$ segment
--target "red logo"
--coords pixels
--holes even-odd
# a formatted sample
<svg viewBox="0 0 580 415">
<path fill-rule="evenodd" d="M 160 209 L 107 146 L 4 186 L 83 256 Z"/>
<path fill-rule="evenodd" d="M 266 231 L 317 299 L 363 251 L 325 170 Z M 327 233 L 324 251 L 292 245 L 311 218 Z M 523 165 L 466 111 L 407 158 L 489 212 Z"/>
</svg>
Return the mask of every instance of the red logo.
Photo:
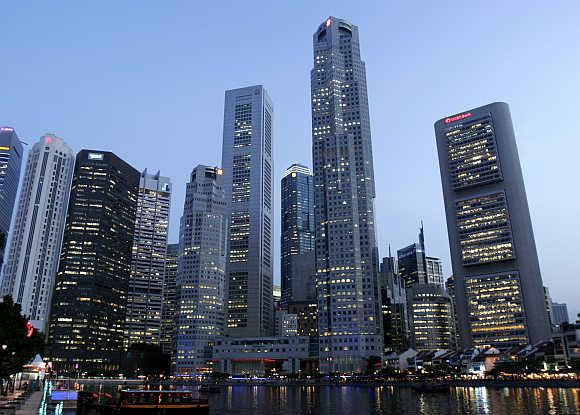
<svg viewBox="0 0 580 415">
<path fill-rule="evenodd" d="M 27 325 L 27 332 L 26 337 L 29 338 L 33 335 L 34 331 L 34 328 L 31 322 L 27 322 L 26 327 Z"/>
<path fill-rule="evenodd" d="M 472 116 L 472 113 L 468 112 L 469 113 L 466 113 L 454 116 L 453 117 L 449 117 L 444 120 L 445 124 L 447 124 L 464 119 L 469 117 Z"/>
</svg>

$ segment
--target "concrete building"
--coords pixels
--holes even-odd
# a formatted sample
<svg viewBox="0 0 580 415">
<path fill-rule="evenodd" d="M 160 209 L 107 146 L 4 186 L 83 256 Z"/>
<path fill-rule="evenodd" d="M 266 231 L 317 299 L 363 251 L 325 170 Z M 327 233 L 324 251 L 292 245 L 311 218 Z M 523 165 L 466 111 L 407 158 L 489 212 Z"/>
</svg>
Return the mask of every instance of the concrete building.
<svg viewBox="0 0 580 415">
<path fill-rule="evenodd" d="M 213 360 L 219 372 L 233 375 L 258 376 L 277 374 L 297 374 L 306 369 L 309 362 L 309 336 L 295 336 L 293 337 L 268 337 L 246 338 L 234 338 L 224 337 L 216 340 L 213 350 Z"/>
<path fill-rule="evenodd" d="M 298 164 L 292 164 L 284 173 L 281 183 L 281 266 L 282 304 L 286 305 L 293 301 L 307 301 L 316 299 L 314 245 L 314 204 L 313 175 L 311 169 Z"/>
<path fill-rule="evenodd" d="M 503 350 L 517 345 L 535 343 L 550 338 L 550 325 L 544 299 L 544 293 L 532 227 L 514 133 L 508 105 L 504 103 L 494 103 L 444 118 L 436 122 L 435 126 L 453 272 L 455 279 L 457 310 L 461 326 L 463 348 L 490 346 Z"/>
<path fill-rule="evenodd" d="M 127 293 L 131 269 L 133 240 L 139 187 L 140 173 L 113 153 L 90 150 L 81 150 L 76 157 L 59 267 L 56 277 L 49 325 L 48 356 L 57 371 L 70 373 L 74 371 L 92 374 L 118 374 L 123 348 Z"/>
<path fill-rule="evenodd" d="M 452 330 L 453 320 L 453 313 L 451 300 L 444 290 L 442 286 L 437 284 L 417 284 L 408 290 L 408 299 L 411 325 L 412 343 L 414 349 L 418 351 L 451 350 L 453 342 Z"/>
<path fill-rule="evenodd" d="M 280 309 L 275 312 L 276 319 L 275 334 L 277 336 L 296 336 L 298 333 L 298 315 L 291 313 L 284 309 Z"/>
<path fill-rule="evenodd" d="M 378 277 L 378 252 L 376 243 L 374 206 L 375 190 L 370 123 L 366 82 L 365 63 L 361 60 L 358 27 L 344 20 L 330 17 L 318 27 L 313 36 L 313 56 L 314 66 L 311 72 L 312 136 L 315 212 L 315 246 L 320 352 L 320 369 L 322 373 L 363 371 L 370 356 L 381 356 L 383 351 L 380 292 Z"/>
<path fill-rule="evenodd" d="M 30 150 L 27 161 L 17 208 L 8 258 L 5 269 L 2 286 L 2 296 L 10 295 L 16 303 L 21 305 L 23 315 L 28 316 L 36 329 L 46 332 L 50 310 L 55 278 L 58 269 L 60 251 L 62 242 L 75 159 L 73 151 L 59 138 L 51 134 L 45 134 Z"/>
<path fill-rule="evenodd" d="M 1 273 L 5 250 L 8 239 L 8 234 L 18 189 L 23 153 L 23 148 L 17 135 L 13 128 L 9 127 L 0 127 L 0 273 Z"/>
<path fill-rule="evenodd" d="M 552 324 L 556 326 L 560 326 L 565 323 L 569 322 L 569 317 L 567 305 L 566 303 L 562 303 L 552 302 Z"/>
<path fill-rule="evenodd" d="M 144 343 L 156 345 L 160 344 L 162 316 L 163 284 L 166 255 L 170 205 L 171 201 L 171 182 L 169 178 L 161 176 L 158 171 L 155 175 L 149 174 L 146 169 L 141 174 L 138 197 L 132 256 L 131 274 L 128 287 L 125 329 L 125 349 L 136 343 Z"/>
<path fill-rule="evenodd" d="M 176 281 L 178 265 L 179 249 L 179 244 L 168 244 L 166 252 L 163 284 L 161 330 L 160 344 L 164 354 L 172 355 L 174 350 L 175 330 L 176 295 Z"/>
<path fill-rule="evenodd" d="M 174 357 L 175 374 L 179 376 L 188 376 L 211 371 L 211 347 L 215 338 L 224 335 L 225 323 L 225 282 L 227 230 L 227 208 L 222 179 L 223 171 L 219 168 L 199 165 L 192 171 L 187 188 L 183 214 L 180 224 L 180 235 L 178 269 L 176 282 L 177 296 L 176 327 L 176 351 Z M 232 282 L 236 283 L 235 276 Z"/>
<path fill-rule="evenodd" d="M 274 321 L 272 293 L 273 286 L 273 221 L 272 217 L 273 201 L 273 160 L 272 156 L 273 136 L 273 105 L 265 89 L 259 85 L 226 91 L 225 98 L 222 159 L 225 192 L 229 219 L 229 235 L 226 271 L 228 287 L 227 298 L 227 333 L 233 337 L 266 336 L 272 334 Z"/>
</svg>

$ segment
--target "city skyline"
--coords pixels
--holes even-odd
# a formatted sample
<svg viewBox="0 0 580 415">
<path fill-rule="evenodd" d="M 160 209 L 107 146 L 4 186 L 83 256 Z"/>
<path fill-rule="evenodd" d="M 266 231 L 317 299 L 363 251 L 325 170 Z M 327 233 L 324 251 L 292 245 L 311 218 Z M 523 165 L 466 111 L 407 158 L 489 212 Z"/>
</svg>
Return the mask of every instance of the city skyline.
<svg viewBox="0 0 580 415">
<path fill-rule="evenodd" d="M 369 69 L 369 95 L 371 102 L 371 118 L 373 135 L 380 138 L 375 140 L 375 169 L 380 166 L 380 172 L 377 176 L 377 188 L 384 191 L 377 191 L 377 223 L 379 230 L 379 244 L 380 256 L 384 256 L 389 241 L 395 250 L 404 246 L 412 240 L 421 216 L 425 221 L 427 236 L 426 244 L 431 254 L 444 260 L 444 278 L 451 274 L 443 208 L 437 174 L 437 165 L 434 139 L 430 130 L 433 121 L 443 115 L 456 113 L 464 108 L 472 108 L 485 103 L 500 100 L 509 102 L 512 108 L 531 212 L 539 252 L 540 264 L 545 284 L 550 287 L 554 301 L 569 303 L 572 314 L 580 308 L 579 300 L 565 288 L 580 271 L 578 260 L 567 251 L 555 255 L 561 247 L 566 250 L 575 245 L 576 236 L 564 228 L 564 224 L 573 222 L 573 210 L 577 205 L 578 196 L 573 194 L 568 206 L 551 206 L 545 199 L 544 192 L 549 182 L 564 178 L 564 184 L 576 182 L 579 174 L 570 168 L 575 164 L 568 158 L 575 154 L 576 142 L 564 139 L 571 124 L 559 123 L 548 130 L 539 119 L 573 119 L 573 106 L 557 105 L 553 108 L 546 105 L 535 111 L 523 96 L 529 94 L 528 86 L 533 86 L 537 97 L 555 85 L 548 79 L 545 85 L 539 85 L 532 75 L 539 73 L 537 68 L 530 73 L 519 73 L 520 65 L 505 63 L 504 68 L 505 75 L 514 85 L 500 83 L 486 91 L 479 88 L 464 97 L 450 88 L 453 84 L 446 73 L 427 79 L 439 88 L 446 84 L 449 95 L 440 105 L 441 90 L 435 94 L 427 94 L 426 102 L 409 104 L 409 98 L 396 91 L 388 94 L 397 98 L 399 106 L 394 113 L 392 107 L 385 104 L 380 95 L 386 93 L 386 84 L 381 79 L 388 68 L 387 75 L 400 81 L 408 79 L 399 72 L 382 64 L 377 64 L 379 51 L 373 37 L 385 38 L 390 30 L 377 27 L 377 23 L 384 14 L 377 13 L 377 17 L 361 16 L 359 11 L 323 11 L 315 7 L 300 26 L 301 40 L 292 40 L 292 46 L 301 51 L 300 68 L 308 70 L 309 45 L 311 28 L 330 13 L 354 22 L 360 27 L 363 40 L 362 50 Z M 263 83 L 270 91 L 277 108 L 277 132 L 281 135 L 277 143 L 291 141 L 294 145 L 282 144 L 275 150 L 275 166 L 283 167 L 295 162 L 312 166 L 309 154 L 309 131 L 310 127 L 307 82 L 304 74 L 300 74 L 300 88 L 291 94 L 280 94 L 279 82 L 261 72 L 248 70 L 247 74 L 237 77 L 229 77 L 227 83 L 217 85 L 210 91 L 204 90 L 202 101 L 209 99 L 213 128 L 203 130 L 201 135 L 193 134 L 189 124 L 170 129 L 167 140 L 181 141 L 191 147 L 185 147 L 183 153 L 188 153 L 189 161 L 178 162 L 168 155 L 164 161 L 154 150 L 158 136 L 145 134 L 138 128 L 131 129 L 121 128 L 120 133 L 129 138 L 126 143 L 120 142 L 118 134 L 113 134 L 99 122 L 104 110 L 97 102 L 108 94 L 97 95 L 97 100 L 75 121 L 67 119 L 67 104 L 61 102 L 63 115 L 49 108 L 44 114 L 30 116 L 30 112 L 20 112 L 21 103 L 17 100 L 9 100 L 10 106 L 0 107 L 6 115 L 1 124 L 14 126 L 24 141 L 29 141 L 48 128 L 61 136 L 77 151 L 86 146 L 100 148 L 113 151 L 140 169 L 149 166 L 160 169 L 177 183 L 185 182 L 187 171 L 199 162 L 219 165 L 221 102 L 223 90 L 233 86 Z M 392 196 L 401 185 L 396 182 L 415 182 L 421 176 L 420 189 L 428 189 L 428 194 L 434 203 L 421 203 L 425 196 L 406 193 L 407 199 L 401 204 Z M 195 114 L 189 109 L 185 112 L 185 108 L 195 95 L 167 106 L 176 111 L 175 117 L 190 119 L 190 123 L 201 121 L 208 113 Z M 176 241 L 179 214 L 175 207 L 182 205 L 183 192 L 180 188 L 172 210 L 170 222 L 170 241 Z M 292 105 L 296 105 L 297 99 L 304 107 L 300 115 L 301 123 L 300 134 L 296 134 L 297 127 L 287 128 L 290 120 L 296 123 L 288 109 Z M 567 31 L 566 16 L 558 16 L 564 20 L 562 27 L 547 34 L 547 38 L 537 42 L 538 48 Z M 475 41 L 475 46 L 480 45 L 487 29 L 483 28 L 481 37 L 474 37 L 473 32 L 467 31 L 466 38 L 457 40 L 463 48 L 471 41 Z M 507 5 L 504 18 L 497 18 L 493 22 L 506 31 L 505 25 L 516 11 Z M 417 130 L 401 131 L 407 118 L 423 126 L 420 134 Z M 129 124 L 127 118 L 121 119 L 115 114 L 104 112 L 111 117 L 110 127 Z M 397 157 L 412 165 L 412 169 L 403 169 L 388 150 L 393 146 Z M 425 84 L 425 79 L 421 78 L 418 86 L 410 86 L 409 96 L 416 97 L 422 96 L 417 89 Z M 275 168 L 274 195 L 280 194 L 278 184 L 283 168 Z M 277 197 L 274 197 L 274 220 L 276 224 L 274 235 L 279 233 Z M 560 102 L 563 91 L 557 88 L 547 98 Z M 151 149 L 141 154 L 133 152 L 132 148 L 142 141 L 144 148 Z M 566 94 L 577 95 L 570 88 L 578 88 L 577 78 L 573 78 L 573 82 L 567 86 Z M 202 151 L 190 151 L 205 140 L 212 140 Z M 560 63 L 565 57 L 558 58 L 560 50 L 556 46 L 549 52 Z M 524 22 L 535 22 L 537 17 L 531 12 L 522 18 Z M 274 264 L 278 264 L 279 246 L 275 237 Z M 441 48 L 456 49 L 450 39 L 446 39 Z M 163 113 L 159 121 L 164 124 L 173 119 Z M 530 51 L 521 62 L 534 62 Z M 402 140 L 409 148 L 405 149 L 395 144 L 395 140 Z M 562 247 L 557 242 L 565 237 L 571 242 Z M 131 67 L 131 60 L 121 62 L 122 69 Z M 80 100 L 79 96 L 68 90 L 73 102 Z M 554 144 L 554 148 L 545 147 L 546 137 Z M 63 86 L 64 80 L 57 77 L 54 85 Z M 126 99 L 134 92 L 133 85 L 129 85 L 130 94 L 120 96 Z M 547 73 L 554 69 L 546 63 L 542 68 Z M 568 148 L 565 153 L 555 152 L 564 145 Z M 548 13 L 545 24 L 549 25 L 553 16 Z M 127 117 L 137 117 L 138 113 L 131 110 Z M 389 128 L 383 119 L 383 114 L 388 114 Z M 430 64 L 438 55 L 429 53 Z M 275 273 L 276 283 L 279 283 L 279 269 Z M 378 163 L 378 157 L 386 158 L 385 163 Z M 9 87 L 9 97 L 17 92 Z M 557 260 L 550 257 L 565 257 L 566 261 Z M 248 36 L 248 44 L 253 42 L 251 32 Z M 456 35 L 461 32 L 459 28 L 450 32 Z M 427 47 L 411 44 L 419 50 Z M 406 16 L 410 10 L 402 10 L 402 15 Z M 460 7 L 455 13 L 466 13 Z M 557 214 L 549 214 L 555 207 Z M 559 226 L 552 226 L 553 218 Z M 389 44 L 396 50 L 401 51 L 397 46 Z M 484 79 L 488 80 L 490 75 L 484 74 Z M 76 29 L 70 26 L 65 32 Z M 117 82 L 124 79 L 122 72 L 120 77 Z M 423 148 L 416 143 L 426 143 Z M 46 86 L 50 92 L 54 86 Z M 514 82 L 514 75 L 517 71 L 518 76 Z M 41 97 L 47 92 L 40 90 Z M 147 108 L 140 108 L 147 114 Z M 48 67 L 55 69 L 54 63 Z M 213 130 L 211 135 L 206 132 Z"/>
</svg>

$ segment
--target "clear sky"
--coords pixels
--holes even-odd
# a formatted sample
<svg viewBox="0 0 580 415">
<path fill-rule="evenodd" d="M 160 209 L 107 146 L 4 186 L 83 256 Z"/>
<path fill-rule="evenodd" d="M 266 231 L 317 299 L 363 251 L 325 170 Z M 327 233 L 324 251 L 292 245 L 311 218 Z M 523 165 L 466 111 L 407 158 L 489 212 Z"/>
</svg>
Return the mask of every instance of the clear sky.
<svg viewBox="0 0 580 415">
<path fill-rule="evenodd" d="M 571 314 L 580 311 L 580 263 L 578 221 L 580 202 L 580 135 L 577 123 L 580 117 L 580 2 L 500 1 L 473 2 L 321 1 L 208 2 L 180 1 L 17 2 L 1 0 L 2 20 L 0 43 L 0 124 L 15 127 L 22 140 L 32 143 L 47 131 L 61 136 L 76 151 L 85 148 L 113 151 L 138 169 L 160 170 L 174 182 L 170 240 L 176 241 L 188 174 L 197 163 L 220 165 L 224 90 L 254 84 L 264 84 L 275 104 L 276 242 L 279 257 L 279 183 L 283 170 L 294 161 L 311 165 L 310 72 L 312 65 L 312 33 L 329 14 L 349 20 L 360 27 L 361 52 L 367 68 L 377 196 L 376 205 L 380 254 L 386 255 L 389 242 L 395 250 L 416 240 L 420 219 L 424 221 L 428 254 L 443 257 L 445 275 L 451 272 L 433 124 L 438 118 L 495 101 L 506 101 L 511 107 L 544 281 L 556 302 L 568 302 Z"/>
</svg>

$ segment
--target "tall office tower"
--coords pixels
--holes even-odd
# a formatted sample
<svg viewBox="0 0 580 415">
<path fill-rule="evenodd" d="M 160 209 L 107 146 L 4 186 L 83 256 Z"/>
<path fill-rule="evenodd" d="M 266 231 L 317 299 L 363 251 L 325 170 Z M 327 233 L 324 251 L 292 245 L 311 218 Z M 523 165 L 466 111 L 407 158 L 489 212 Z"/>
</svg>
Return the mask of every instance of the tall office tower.
<svg viewBox="0 0 580 415">
<path fill-rule="evenodd" d="M 456 300 L 455 283 L 455 279 L 452 274 L 446 281 L 445 286 L 446 291 L 451 300 L 452 310 L 453 315 L 452 338 L 452 349 L 457 351 L 461 350 L 461 338 L 459 330 L 460 325 L 459 322 L 457 310 Z"/>
<path fill-rule="evenodd" d="M 453 319 L 451 299 L 444 291 L 443 286 L 436 284 L 416 284 L 409 289 L 408 297 L 411 323 L 411 331 L 413 343 L 413 348 L 418 351 L 448 350 L 452 350 L 453 340 L 452 331 Z"/>
<path fill-rule="evenodd" d="M 180 224 L 180 241 L 177 279 L 176 348 L 174 359 L 175 374 L 180 375 L 194 375 L 211 371 L 210 361 L 211 357 L 211 344 L 215 338 L 224 334 L 225 324 L 225 273 L 227 233 L 227 206 L 222 181 L 222 169 L 199 165 L 191 173 L 190 181 L 187 185 L 184 211 Z"/>
<path fill-rule="evenodd" d="M 292 164 L 284 173 L 281 183 L 281 266 L 282 304 L 286 305 L 292 301 L 304 301 L 316 299 L 315 286 L 314 231 L 314 196 L 312 171 L 307 167 L 297 164 Z"/>
<path fill-rule="evenodd" d="M 172 355 L 174 348 L 175 330 L 176 294 L 176 281 L 178 265 L 179 248 L 179 244 L 168 244 L 166 253 L 165 262 L 163 285 L 162 318 L 161 325 L 161 336 L 160 343 L 164 354 Z"/>
<path fill-rule="evenodd" d="M 76 158 L 58 273 L 56 279 L 49 325 L 48 353 L 58 371 L 118 374 L 119 362 L 123 347 L 127 292 L 131 269 L 132 251 L 139 185 L 140 173 L 113 153 L 81 149 Z"/>
<path fill-rule="evenodd" d="M 551 328 L 552 327 L 554 326 L 553 317 L 552 300 L 550 295 L 549 288 L 545 286 L 543 286 L 544 296 L 544 301 L 550 324 Z"/>
<path fill-rule="evenodd" d="M 16 133 L 12 127 L 0 127 L 0 271 L 4 258 L 4 252 L 8 238 L 8 234 L 19 183 L 23 152 L 23 148 Z"/>
<path fill-rule="evenodd" d="M 128 287 L 124 345 L 126 349 L 135 343 L 160 344 L 163 296 L 163 284 L 166 255 L 171 193 L 171 182 L 169 178 L 161 176 L 159 171 L 155 175 L 149 174 L 144 170 L 140 178 L 132 257 L 131 274 Z"/>
<path fill-rule="evenodd" d="M 408 340 L 409 334 L 405 281 L 397 272 L 395 264 L 395 260 L 391 255 L 389 246 L 389 256 L 384 258 L 380 265 L 381 293 L 382 319 L 383 319 L 384 353 L 400 352 L 409 346 Z"/>
<path fill-rule="evenodd" d="M 397 251 L 399 273 L 405 281 L 406 287 L 409 288 L 415 284 L 424 284 L 428 283 L 426 256 L 425 250 L 423 226 L 421 226 L 419 234 L 419 243 L 414 243 Z"/>
<path fill-rule="evenodd" d="M 2 285 L 2 295 L 10 295 L 22 308 L 22 313 L 30 318 L 32 323 L 38 330 L 45 331 L 49 316 L 55 276 L 57 271 L 75 159 L 72 151 L 60 138 L 46 133 L 30 150 L 27 161 L 14 224 L 13 234 Z"/>
<path fill-rule="evenodd" d="M 556 326 L 561 326 L 561 325 L 570 321 L 568 312 L 567 303 L 560 303 L 552 302 L 552 324 Z"/>
<path fill-rule="evenodd" d="M 315 246 L 320 346 L 320 372 L 345 372 L 362 370 L 370 356 L 381 356 L 382 350 L 381 309 L 378 276 L 378 255 L 375 231 L 374 204 L 375 192 L 370 124 L 366 82 L 365 64 L 360 58 L 358 27 L 340 19 L 328 17 L 313 34 L 314 66 L 311 73 L 312 133 L 315 197 Z"/>
<path fill-rule="evenodd" d="M 224 174 L 224 187 L 227 201 L 229 220 L 229 232 L 228 257 L 226 267 L 228 290 L 227 332 L 229 336 L 240 337 L 265 336 L 273 334 L 273 259 L 272 255 L 273 243 L 272 235 L 273 229 L 272 211 L 273 207 L 273 160 L 272 156 L 273 134 L 273 105 L 265 89 L 261 85 L 226 91 L 225 98 L 222 163 Z"/>
<path fill-rule="evenodd" d="M 443 277 L 442 261 L 438 258 L 434 257 L 426 256 L 425 259 L 427 279 L 427 282 L 431 284 L 437 284 L 443 287 L 444 286 Z"/>
<path fill-rule="evenodd" d="M 456 287 L 457 310 L 460 318 L 463 347 L 491 345 L 502 350 L 516 345 L 533 343 L 550 338 L 550 329 L 532 226 L 509 108 L 506 103 L 494 103 L 439 120 L 435 126 L 452 264 Z"/>
</svg>

